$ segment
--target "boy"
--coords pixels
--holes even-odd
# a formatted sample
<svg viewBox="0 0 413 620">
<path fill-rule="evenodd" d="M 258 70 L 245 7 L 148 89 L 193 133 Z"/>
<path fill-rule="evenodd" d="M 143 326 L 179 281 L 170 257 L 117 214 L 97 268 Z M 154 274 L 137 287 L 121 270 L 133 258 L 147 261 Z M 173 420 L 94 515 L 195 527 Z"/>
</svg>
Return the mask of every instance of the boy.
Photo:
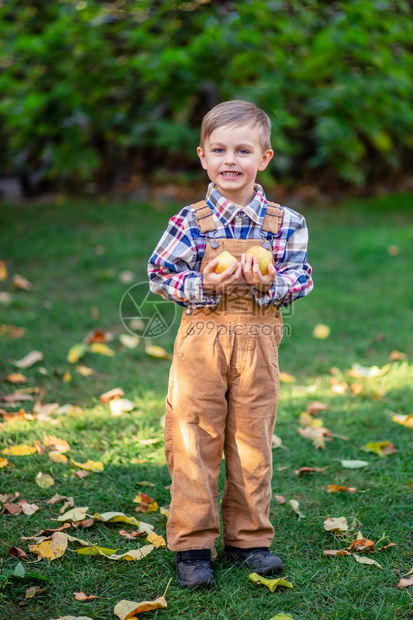
<svg viewBox="0 0 413 620">
<path fill-rule="evenodd" d="M 219 104 L 206 115 L 202 123 L 200 145 L 196 151 L 211 181 L 204 201 L 184 208 L 173 217 L 149 261 L 148 270 L 151 290 L 185 308 L 175 343 L 166 402 L 165 453 L 172 480 L 170 509 L 167 528 L 168 548 L 177 552 L 176 567 L 179 585 L 190 587 L 212 585 L 215 579 L 210 563 L 212 550 L 220 531 L 218 507 L 218 480 L 223 452 L 225 456 L 226 479 L 221 507 L 224 545 L 223 556 L 229 563 L 240 563 L 263 576 L 283 571 L 282 561 L 269 551 L 274 532 L 269 516 L 272 468 L 272 439 L 279 387 L 278 348 L 282 335 L 282 319 L 278 307 L 287 305 L 312 291 L 311 268 L 307 262 L 307 230 L 304 218 L 290 209 L 267 203 L 262 187 L 255 183 L 257 172 L 265 169 L 273 156 L 270 141 L 271 122 L 266 114 L 251 103 L 235 100 Z M 245 254 L 249 247 L 257 245 L 269 249 L 275 258 L 264 276 L 261 272 L 258 259 Z M 228 250 L 235 259 L 222 273 L 216 273 L 219 253 Z"/>
</svg>

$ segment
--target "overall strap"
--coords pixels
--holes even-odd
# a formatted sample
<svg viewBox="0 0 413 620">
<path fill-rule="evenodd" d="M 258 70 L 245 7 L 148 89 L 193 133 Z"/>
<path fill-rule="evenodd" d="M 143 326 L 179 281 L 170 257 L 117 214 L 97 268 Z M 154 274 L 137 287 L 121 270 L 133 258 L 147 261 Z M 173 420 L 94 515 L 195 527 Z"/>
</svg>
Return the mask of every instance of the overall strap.
<svg viewBox="0 0 413 620">
<path fill-rule="evenodd" d="M 210 208 L 207 204 L 205 200 L 203 200 L 191 205 L 195 212 L 194 215 L 196 222 L 201 233 L 202 234 L 216 230 L 216 225 L 214 221 L 212 212 Z"/>
<path fill-rule="evenodd" d="M 263 232 L 269 232 L 273 234 L 277 234 L 281 226 L 283 217 L 283 212 L 278 203 L 267 202 L 267 207 L 265 216 L 263 221 L 262 228 Z"/>
</svg>

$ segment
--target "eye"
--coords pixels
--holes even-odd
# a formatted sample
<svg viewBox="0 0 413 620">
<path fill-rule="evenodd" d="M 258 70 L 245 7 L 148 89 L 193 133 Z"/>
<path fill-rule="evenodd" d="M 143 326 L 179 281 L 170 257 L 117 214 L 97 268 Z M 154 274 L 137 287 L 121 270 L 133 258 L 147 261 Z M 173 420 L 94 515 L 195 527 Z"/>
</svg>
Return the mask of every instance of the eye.
<svg viewBox="0 0 413 620">
<path fill-rule="evenodd" d="M 218 154 L 219 154 L 223 153 L 223 149 L 221 148 L 215 148 L 211 151 Z"/>
<path fill-rule="evenodd" d="M 251 152 L 247 149 L 240 149 L 239 152 L 240 154 L 245 155 L 249 154 Z"/>
</svg>

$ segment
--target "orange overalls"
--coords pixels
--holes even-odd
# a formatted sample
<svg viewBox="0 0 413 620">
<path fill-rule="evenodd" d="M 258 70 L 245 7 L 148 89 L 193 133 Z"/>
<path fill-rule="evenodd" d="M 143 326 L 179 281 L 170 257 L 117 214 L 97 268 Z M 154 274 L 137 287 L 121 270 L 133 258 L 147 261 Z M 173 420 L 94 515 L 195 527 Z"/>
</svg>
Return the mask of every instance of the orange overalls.
<svg viewBox="0 0 413 620">
<path fill-rule="evenodd" d="M 279 384 L 278 349 L 282 336 L 282 316 L 274 304 L 264 308 L 257 304 L 251 294 L 250 285 L 240 283 L 223 294 L 216 308 L 189 308 L 183 314 L 175 343 L 166 401 L 165 454 L 172 481 L 171 490 L 172 498 L 167 526 L 168 548 L 174 551 L 197 549 L 212 549 L 220 532 L 218 505 L 218 481 L 223 453 L 225 457 L 226 478 L 221 507 L 224 544 L 242 548 L 269 547 L 273 539 L 274 529 L 269 519 L 272 470 L 272 438 L 275 421 Z M 241 254 L 254 245 L 263 245 L 263 240 L 215 239 L 207 236 L 207 246 L 201 264 L 201 272 L 209 261 L 226 249 L 240 261 Z M 203 202 L 193 205 L 201 233 L 212 232 L 216 227 L 209 207 Z M 282 218 L 282 210 L 269 202 L 261 230 L 277 234 Z"/>
</svg>

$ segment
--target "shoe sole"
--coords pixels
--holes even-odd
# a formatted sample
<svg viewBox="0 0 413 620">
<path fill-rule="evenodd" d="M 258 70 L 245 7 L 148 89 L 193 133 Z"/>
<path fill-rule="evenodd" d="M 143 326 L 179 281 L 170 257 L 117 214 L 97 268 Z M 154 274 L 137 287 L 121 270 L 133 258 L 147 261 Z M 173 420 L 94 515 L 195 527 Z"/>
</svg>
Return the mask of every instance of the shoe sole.
<svg viewBox="0 0 413 620">
<path fill-rule="evenodd" d="M 284 566 L 277 568 L 262 569 L 260 570 L 253 567 L 248 563 L 248 560 L 242 560 L 236 556 L 223 554 L 222 556 L 223 560 L 230 564 L 239 566 L 246 570 L 254 572 L 259 575 L 264 576 L 280 574 L 284 570 Z"/>
</svg>

